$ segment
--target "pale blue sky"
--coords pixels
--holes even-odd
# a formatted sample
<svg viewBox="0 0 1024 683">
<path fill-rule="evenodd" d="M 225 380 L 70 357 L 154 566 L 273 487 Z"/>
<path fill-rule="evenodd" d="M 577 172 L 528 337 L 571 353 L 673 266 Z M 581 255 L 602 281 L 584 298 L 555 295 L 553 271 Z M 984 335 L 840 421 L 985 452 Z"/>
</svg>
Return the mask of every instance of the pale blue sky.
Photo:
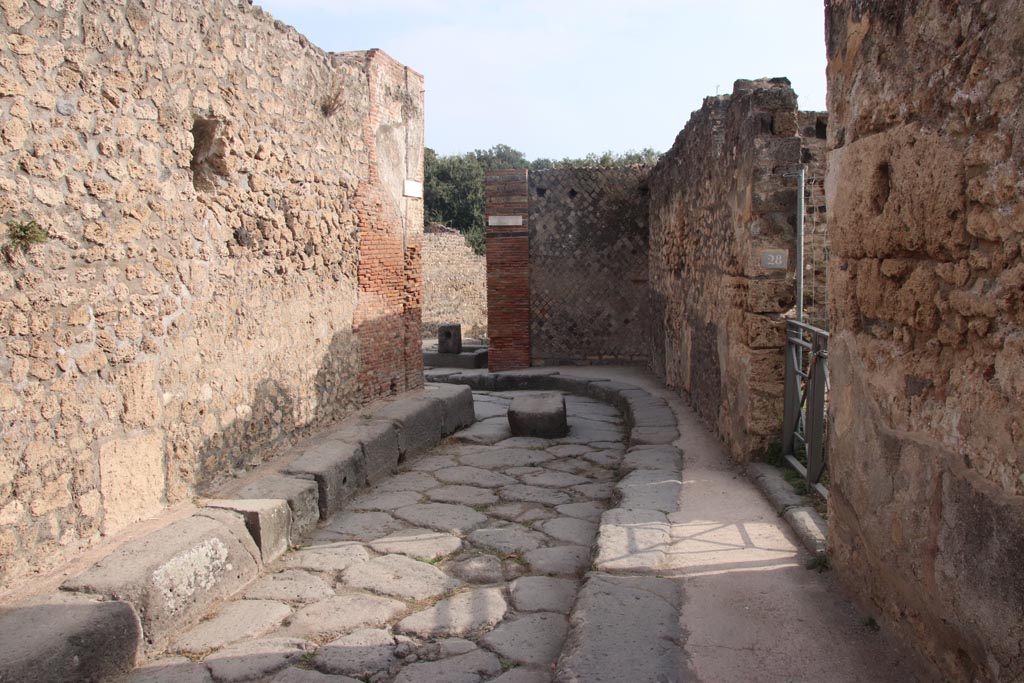
<svg viewBox="0 0 1024 683">
<path fill-rule="evenodd" d="M 444 155 L 505 143 L 525 153 L 528 158 L 577 156 L 609 150 L 617 152 L 648 147 L 664 152 L 706 95 L 731 92 L 734 79 L 788 76 L 805 110 L 825 109 L 825 65 L 823 0 L 813 0 L 531 0 L 255 0 L 278 19 L 294 26 L 324 50 L 339 51 L 379 48 L 426 76 L 426 144 Z"/>
</svg>

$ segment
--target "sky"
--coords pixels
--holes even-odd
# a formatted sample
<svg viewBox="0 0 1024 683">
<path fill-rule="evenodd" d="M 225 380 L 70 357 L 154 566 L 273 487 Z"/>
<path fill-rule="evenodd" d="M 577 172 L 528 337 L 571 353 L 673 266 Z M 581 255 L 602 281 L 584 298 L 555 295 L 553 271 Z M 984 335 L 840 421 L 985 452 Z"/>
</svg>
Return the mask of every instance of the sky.
<svg viewBox="0 0 1024 683">
<path fill-rule="evenodd" d="M 649 148 L 665 152 L 706 95 L 729 94 L 736 79 L 783 76 L 790 78 L 803 110 L 825 110 L 824 12 L 822 0 L 521 0 L 256 0 L 256 4 L 300 31 L 322 49 L 335 52 L 379 48 L 425 76 L 426 145 L 441 154 L 455 154 L 507 143 L 531 159 L 572 157 Z"/>
</svg>

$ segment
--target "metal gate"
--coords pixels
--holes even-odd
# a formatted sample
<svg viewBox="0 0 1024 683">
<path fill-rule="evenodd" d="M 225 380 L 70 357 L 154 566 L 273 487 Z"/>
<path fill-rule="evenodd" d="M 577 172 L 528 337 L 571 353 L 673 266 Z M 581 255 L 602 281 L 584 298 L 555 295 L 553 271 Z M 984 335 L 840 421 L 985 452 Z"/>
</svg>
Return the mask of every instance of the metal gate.
<svg viewBox="0 0 1024 683">
<path fill-rule="evenodd" d="M 828 332 L 802 322 L 787 321 L 785 360 L 784 417 L 782 444 L 782 453 L 786 460 L 820 493 L 827 498 L 827 490 L 821 482 L 825 470 L 826 404 L 828 389 Z"/>
</svg>

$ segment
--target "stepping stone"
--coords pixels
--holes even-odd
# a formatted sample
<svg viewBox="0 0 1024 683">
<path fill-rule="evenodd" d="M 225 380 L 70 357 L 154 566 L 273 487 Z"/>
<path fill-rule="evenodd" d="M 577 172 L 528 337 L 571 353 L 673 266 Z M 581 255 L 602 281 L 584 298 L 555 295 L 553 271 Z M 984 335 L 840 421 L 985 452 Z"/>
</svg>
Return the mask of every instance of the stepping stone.
<svg viewBox="0 0 1024 683">
<path fill-rule="evenodd" d="M 606 500 L 611 498 L 614 493 L 614 484 L 610 482 L 601 482 L 597 483 L 585 484 L 572 487 L 572 490 L 586 498 L 598 500 Z"/>
<path fill-rule="evenodd" d="M 538 393 L 515 397 L 509 406 L 507 415 L 512 434 L 516 436 L 549 439 L 564 437 L 568 432 L 565 399 L 561 394 L 551 393 Z"/>
<path fill-rule="evenodd" d="M 497 528 L 478 529 L 469 535 L 468 540 L 476 545 L 505 554 L 524 553 L 542 547 L 545 543 L 544 537 L 518 524 L 514 524 L 505 527 Z"/>
<path fill-rule="evenodd" d="M 553 456 L 543 450 L 532 450 L 521 448 L 496 448 L 466 455 L 461 457 L 460 461 L 465 465 L 488 469 L 502 469 L 510 467 L 535 466 L 552 460 Z"/>
<path fill-rule="evenodd" d="M 524 576 L 513 581 L 509 588 L 513 605 L 517 611 L 525 612 L 550 611 L 568 614 L 571 610 L 576 596 L 578 585 L 576 581 L 571 579 L 534 576 Z"/>
<path fill-rule="evenodd" d="M 569 504 L 557 506 L 555 509 L 558 514 L 588 520 L 597 521 L 606 509 L 605 505 L 596 501 L 588 501 L 586 502 Z"/>
<path fill-rule="evenodd" d="M 317 669 L 334 674 L 343 674 L 359 677 L 368 677 L 388 668 L 397 661 L 395 655 L 395 639 L 388 631 L 377 629 L 361 629 L 322 646 L 317 652 L 313 662 Z"/>
<path fill-rule="evenodd" d="M 538 523 L 535 528 L 558 541 L 588 546 L 593 544 L 598 530 L 598 524 L 594 522 L 570 517 L 562 517 L 543 521 Z"/>
<path fill-rule="evenodd" d="M 345 676 L 330 675 L 307 669 L 295 667 L 291 667 L 283 671 L 271 680 L 270 683 L 362 683 L 355 679 Z"/>
<path fill-rule="evenodd" d="M 407 467 L 410 471 L 425 472 L 433 472 L 440 469 L 456 466 L 459 464 L 453 455 L 435 455 L 424 457 L 416 461 Z"/>
<path fill-rule="evenodd" d="M 504 500 L 510 501 L 531 502 L 554 506 L 572 502 L 571 496 L 565 492 L 549 488 L 520 484 L 515 484 L 499 489 L 498 494 Z M 586 486 L 595 486 L 591 484 Z"/>
<path fill-rule="evenodd" d="M 426 494 L 432 501 L 468 505 L 487 505 L 497 502 L 498 498 L 490 489 L 472 486 L 456 485 L 449 485 L 428 491 Z"/>
<path fill-rule="evenodd" d="M 291 634 L 310 636 L 332 633 L 348 633 L 361 628 L 371 628 L 384 627 L 390 622 L 406 614 L 408 610 L 404 603 L 389 598 L 353 592 L 326 599 L 308 606 L 298 611 L 284 631 Z"/>
<path fill-rule="evenodd" d="M 370 547 L 376 552 L 384 554 L 401 554 L 418 560 L 430 561 L 457 552 L 462 546 L 462 540 L 453 535 L 427 529 L 417 528 L 401 530 L 371 542 Z"/>
<path fill-rule="evenodd" d="M 350 503 L 347 508 L 353 511 L 389 511 L 421 502 L 422 494 L 414 491 L 399 491 L 395 492 L 380 493 L 358 498 Z"/>
<path fill-rule="evenodd" d="M 567 488 L 584 484 L 593 483 L 589 479 L 565 472 L 551 471 L 546 470 L 542 472 L 529 474 L 520 477 L 521 482 L 528 485 L 549 487 L 554 488 Z"/>
<path fill-rule="evenodd" d="M 520 436 L 514 436 L 495 444 L 495 447 L 511 447 L 537 449 L 544 449 L 554 444 L 550 439 L 536 437 Z"/>
<path fill-rule="evenodd" d="M 394 683 L 480 683 L 485 676 L 490 677 L 502 671 L 501 661 L 492 653 L 478 649 L 466 654 L 434 662 L 416 663 L 406 666 L 394 680 Z"/>
<path fill-rule="evenodd" d="M 384 480 L 375 486 L 373 490 L 376 493 L 405 491 L 420 492 L 436 487 L 438 483 L 431 474 L 424 472 L 404 472 L 390 477 Z"/>
<path fill-rule="evenodd" d="M 245 594 L 245 598 L 251 600 L 275 600 L 294 603 L 298 602 L 305 603 L 318 601 L 335 595 L 332 586 L 319 577 L 306 571 L 296 570 L 286 570 L 279 573 L 264 576 L 251 585 Z"/>
<path fill-rule="evenodd" d="M 476 584 L 490 584 L 504 581 L 504 575 L 501 561 L 493 555 L 480 555 L 453 564 L 450 568 L 451 572 L 458 577 L 468 582 Z"/>
<path fill-rule="evenodd" d="M 395 516 L 405 521 L 415 525 L 458 534 L 465 534 L 480 526 L 489 520 L 486 516 L 467 506 L 441 503 L 429 503 L 410 506 L 396 510 Z"/>
<path fill-rule="evenodd" d="M 205 662 L 215 680 L 219 683 L 248 683 L 255 680 L 260 680 L 288 666 L 294 661 L 316 648 L 313 644 L 304 640 L 293 638 L 270 638 L 243 642 L 222 649 L 206 658 Z"/>
<path fill-rule="evenodd" d="M 560 653 L 568 630 L 568 623 L 564 615 L 551 612 L 538 612 L 503 624 L 483 637 L 482 642 L 500 655 L 517 663 L 540 665 L 548 665 L 554 662 Z"/>
<path fill-rule="evenodd" d="M 491 681 L 491 683 L 551 683 L 551 677 L 547 672 L 519 667 L 509 670 L 501 676 Z"/>
<path fill-rule="evenodd" d="M 177 653 L 202 653 L 221 648 L 235 642 L 260 636 L 281 624 L 292 613 L 289 606 L 279 602 L 263 600 L 241 600 L 227 603 L 214 617 L 200 623 L 186 632 L 176 641 L 171 650 Z"/>
<path fill-rule="evenodd" d="M 591 563 L 591 548 L 575 545 L 569 545 L 537 549 L 526 553 L 524 559 L 534 573 L 548 575 L 576 577 L 588 569 Z"/>
<path fill-rule="evenodd" d="M 550 508 L 537 503 L 512 502 L 490 507 L 486 512 L 492 516 L 509 521 L 524 523 L 539 521 L 557 516 Z"/>
<path fill-rule="evenodd" d="M 345 585 L 407 600 L 418 601 L 441 597 L 458 586 L 460 582 L 448 576 L 434 566 L 399 555 L 386 555 L 361 564 L 354 566 L 345 571 L 343 578 Z"/>
<path fill-rule="evenodd" d="M 285 556 L 284 565 L 290 568 L 302 569 L 320 572 L 335 573 L 343 571 L 352 565 L 368 561 L 370 557 L 369 552 L 360 544 L 348 541 L 343 541 L 324 544 L 308 548 L 301 549 Z"/>
<path fill-rule="evenodd" d="M 549 447 L 546 451 L 558 457 L 571 457 L 583 455 L 593 450 L 593 448 L 587 445 L 573 444 L 566 444 Z"/>
<path fill-rule="evenodd" d="M 481 487 L 495 488 L 517 483 L 515 479 L 506 475 L 481 468 L 462 466 L 438 470 L 434 475 L 442 482 L 450 484 L 462 484 Z"/>
<path fill-rule="evenodd" d="M 456 432 L 452 438 L 459 441 L 487 445 L 493 444 L 511 437 L 511 431 L 506 418 L 502 416 L 487 419 L 477 422 L 469 428 Z"/>
<path fill-rule="evenodd" d="M 465 636 L 486 628 L 492 628 L 504 618 L 508 607 L 500 587 L 468 590 L 441 601 L 429 608 L 405 618 L 396 626 L 400 632 L 413 634 L 422 638 L 433 638 L 449 636 Z"/>
<path fill-rule="evenodd" d="M 344 537 L 367 541 L 377 538 L 402 528 L 404 525 L 385 512 L 355 512 L 338 514 L 334 519 L 330 520 L 325 530 Z"/>
</svg>

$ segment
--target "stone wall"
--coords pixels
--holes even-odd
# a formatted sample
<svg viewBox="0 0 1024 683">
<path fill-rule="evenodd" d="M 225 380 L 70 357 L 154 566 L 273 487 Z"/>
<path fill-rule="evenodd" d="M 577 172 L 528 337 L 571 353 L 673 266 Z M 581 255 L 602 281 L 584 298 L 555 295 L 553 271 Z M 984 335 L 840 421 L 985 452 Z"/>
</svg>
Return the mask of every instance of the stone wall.
<svg viewBox="0 0 1024 683">
<path fill-rule="evenodd" d="M 827 182 L 832 252 L 830 265 L 832 414 L 830 523 L 834 566 L 842 580 L 889 626 L 915 639 L 951 681 L 1019 681 L 1024 674 L 1024 484 L 1024 139 L 1024 75 L 1024 1 L 948 3 L 834 0 L 827 3 L 830 165 Z"/>
<path fill-rule="evenodd" d="M 649 354 L 645 336 L 648 319 L 648 244 L 646 167 L 616 168 L 545 169 L 529 175 L 530 217 L 530 287 L 532 364 L 537 365 L 575 363 L 644 362 Z"/>
<path fill-rule="evenodd" d="M 804 212 L 804 321 L 827 330 L 828 326 L 828 300 L 827 263 L 829 251 L 827 209 L 825 198 L 825 179 L 827 168 L 827 112 L 798 112 L 798 122 L 802 140 L 801 161 L 805 165 Z"/>
<path fill-rule="evenodd" d="M 421 200 L 403 197 L 405 180 L 422 181 L 422 77 L 377 51 L 328 55 L 259 9 L 226 0 L 33 3 L 5 1 L 0 38 L 0 221 L 39 221 L 51 239 L 24 252 L 9 247 L 0 266 L 0 419 L 3 457 L 0 461 L 0 591 L 21 577 L 51 568 L 94 542 L 193 494 L 219 476 L 259 462 L 306 430 L 338 419 L 368 401 L 422 383 L 419 341 Z"/>
<path fill-rule="evenodd" d="M 490 371 L 496 371 L 529 367 L 531 362 L 530 332 L 529 223 L 528 170 L 523 169 L 489 171 L 485 174 L 487 287 L 489 340 L 488 362 Z"/>
<path fill-rule="evenodd" d="M 720 434 L 735 458 L 745 461 L 780 436 L 782 411 L 784 314 L 794 307 L 794 260 L 796 179 L 791 177 L 801 160 L 796 97 L 786 78 L 755 81 L 737 81 L 732 95 L 708 97 L 650 175 L 650 274 L 653 299 L 651 368 L 669 385 L 685 392 L 698 412 Z M 766 270 L 761 266 L 760 251 L 767 248 L 789 249 L 788 269 Z"/>
<path fill-rule="evenodd" d="M 462 324 L 462 336 L 476 339 L 485 339 L 487 335 L 487 323 L 486 258 L 474 252 L 460 232 L 444 228 L 436 228 L 427 230 L 423 239 L 423 338 L 436 338 L 438 326 L 453 323 Z"/>
</svg>

